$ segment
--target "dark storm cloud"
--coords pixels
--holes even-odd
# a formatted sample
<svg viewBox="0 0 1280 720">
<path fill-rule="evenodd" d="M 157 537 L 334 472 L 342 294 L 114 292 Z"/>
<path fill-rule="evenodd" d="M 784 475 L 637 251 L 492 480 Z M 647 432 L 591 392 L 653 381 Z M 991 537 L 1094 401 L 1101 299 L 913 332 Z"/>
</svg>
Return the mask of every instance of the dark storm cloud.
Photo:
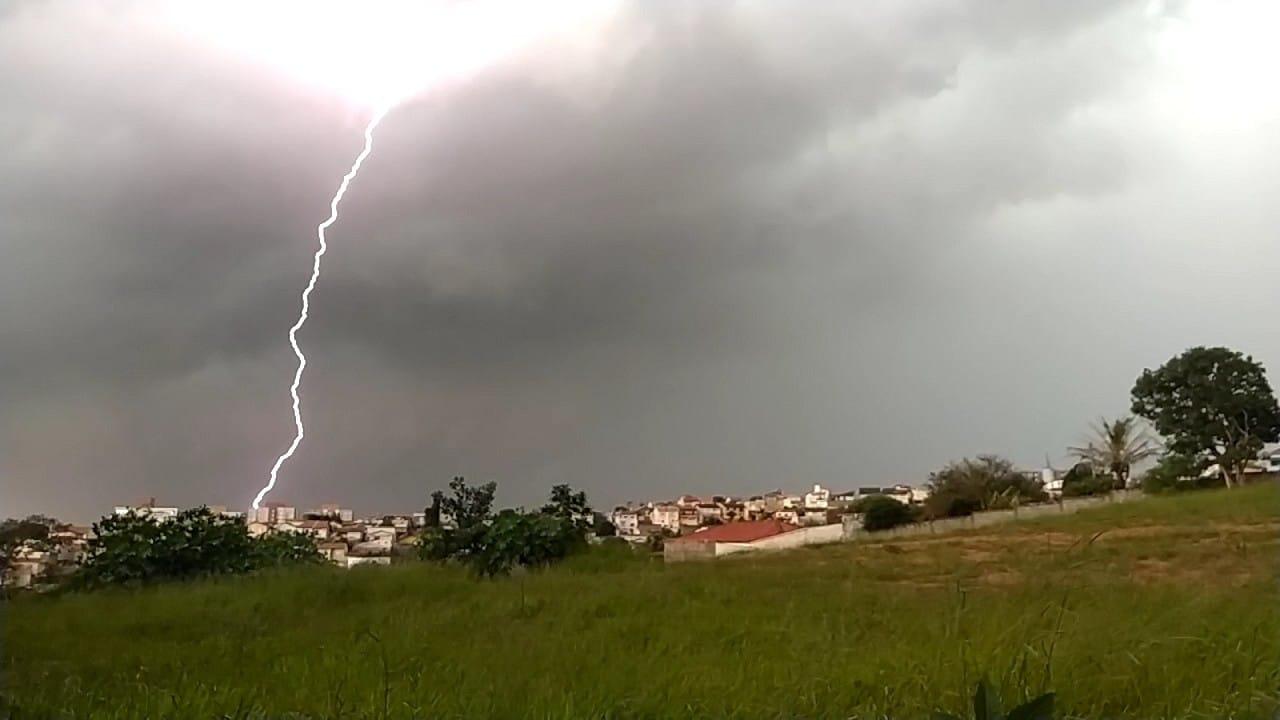
<svg viewBox="0 0 1280 720">
<path fill-rule="evenodd" d="M 529 502 L 556 480 L 582 486 L 603 502 L 691 491 L 745 492 L 784 484 L 912 481 L 956 454 L 1001 450 L 1029 463 L 1069 442 L 1091 414 L 1120 410 L 1133 374 L 1183 345 L 1203 342 L 1151 298 L 1177 299 L 1141 274 L 1165 199 L 1186 195 L 1194 172 L 1153 172 L 1176 142 L 1142 128 L 1157 18 L 1138 3 L 950 3 L 742 4 L 637 3 L 624 8 L 591 53 L 542 47 L 397 107 L 379 129 L 375 151 L 346 200 L 302 341 L 311 358 L 304 391 L 309 437 L 285 473 L 280 496 L 303 504 L 337 498 L 364 508 L 412 507 L 452 474 L 499 479 L 510 502 Z M 151 494 L 179 502 L 246 502 L 289 436 L 287 387 L 293 359 L 285 343 L 329 195 L 359 146 L 362 117 L 248 63 L 185 44 L 144 22 L 145 3 L 122 3 L 113 14 L 60 3 L 20 5 L 0 17 L 0 139 L 10 151 L 0 161 L 0 349 L 0 469 L 7 506 L 87 517 L 115 501 Z M 1145 343 L 1097 329 L 1107 311 L 1151 330 Z M 1080 351 L 1099 335 L 1112 354 Z M 1237 339 L 1256 314 L 1222 330 Z"/>
</svg>

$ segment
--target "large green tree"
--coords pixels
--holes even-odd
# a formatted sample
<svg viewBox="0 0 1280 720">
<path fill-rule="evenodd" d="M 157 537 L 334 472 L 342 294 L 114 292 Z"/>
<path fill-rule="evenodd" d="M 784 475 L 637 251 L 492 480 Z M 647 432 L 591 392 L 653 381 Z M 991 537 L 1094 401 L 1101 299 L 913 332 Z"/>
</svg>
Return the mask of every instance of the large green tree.
<svg viewBox="0 0 1280 720">
<path fill-rule="evenodd" d="M 1127 416 L 1110 421 L 1102 417 L 1098 423 L 1092 426 L 1093 436 L 1085 446 L 1069 448 L 1069 452 L 1094 468 L 1111 474 L 1116 489 L 1122 489 L 1127 486 L 1133 466 L 1159 454 L 1159 444 L 1140 428 L 1138 418 Z"/>
<path fill-rule="evenodd" d="M 1256 458 L 1265 443 L 1280 440 L 1280 408 L 1261 364 L 1250 357 L 1223 347 L 1195 347 L 1173 358 L 1156 370 L 1145 369 L 1132 390 L 1132 412 L 1150 421 L 1166 441 L 1170 451 L 1187 456 L 1206 457 L 1220 468 L 1229 487 L 1240 482 L 1248 463 Z"/>
</svg>

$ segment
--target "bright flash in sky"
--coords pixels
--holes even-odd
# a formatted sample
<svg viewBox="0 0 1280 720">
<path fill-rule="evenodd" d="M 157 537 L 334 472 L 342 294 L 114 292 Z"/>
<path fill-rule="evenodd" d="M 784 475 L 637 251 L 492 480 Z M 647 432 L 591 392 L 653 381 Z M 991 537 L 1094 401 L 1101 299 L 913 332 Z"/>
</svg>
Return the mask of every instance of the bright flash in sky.
<svg viewBox="0 0 1280 720">
<path fill-rule="evenodd" d="M 159 19 L 204 45 L 260 62 L 307 85 L 330 92 L 362 107 L 385 109 L 437 84 L 464 77 L 534 44 L 589 34 L 615 12 L 615 0 L 274 0 L 227 0 L 177 3 L 166 8 Z"/>
<path fill-rule="evenodd" d="M 301 313 L 287 335 L 298 362 L 290 392 L 296 433 L 292 442 L 271 467 L 268 480 L 251 503 L 255 510 L 275 487 L 280 470 L 306 437 L 299 390 L 308 361 L 296 337 L 308 319 L 309 299 L 319 279 L 327 246 L 325 230 L 339 220 L 339 204 L 373 146 L 373 133 L 381 118 L 395 105 L 438 84 L 466 76 L 538 42 L 555 41 L 559 35 L 589 32 L 592 24 L 612 13 L 612 3 L 601 0 L 554 0 L 546 3 L 517 0 L 424 1 L 392 0 L 224 0 L 220 2 L 194 2 L 168 6 L 158 21 L 172 25 L 195 41 L 284 72 L 301 82 L 337 94 L 373 113 L 364 133 L 365 145 L 330 201 L 330 216 L 316 228 L 318 245 L 314 254 L 310 279 L 301 296 Z"/>
</svg>

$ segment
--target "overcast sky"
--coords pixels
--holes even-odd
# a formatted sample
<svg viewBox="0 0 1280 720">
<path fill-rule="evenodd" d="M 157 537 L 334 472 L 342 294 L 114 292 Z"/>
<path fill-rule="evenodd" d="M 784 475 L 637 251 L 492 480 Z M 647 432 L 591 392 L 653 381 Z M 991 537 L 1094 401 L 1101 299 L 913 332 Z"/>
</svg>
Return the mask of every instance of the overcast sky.
<svg viewBox="0 0 1280 720">
<path fill-rule="evenodd" d="M 399 103 L 379 127 L 375 149 L 346 198 L 301 342 L 311 361 L 302 388 L 308 435 L 271 498 L 306 506 L 334 500 L 362 511 L 414 510 L 454 475 L 498 483 L 503 504 L 533 504 L 559 481 L 585 489 L 598 507 L 686 492 L 746 494 L 781 487 L 917 484 L 950 459 L 997 452 L 1028 466 L 1062 462 L 1096 416 L 1123 413 L 1137 373 L 1194 344 L 1226 344 L 1280 368 L 1280 92 L 1275 3 L 940 0 L 865 2 L 643 2 L 622 5 L 577 43 L 535 42 Z M 332 190 L 360 147 L 369 110 L 268 63 L 159 23 L 149 2 L 21 1 L 0 4 L 0 516 L 38 511 L 83 521 L 145 496 L 170 504 L 246 506 L 293 435 L 288 392 L 295 360 L 286 342 Z"/>
</svg>

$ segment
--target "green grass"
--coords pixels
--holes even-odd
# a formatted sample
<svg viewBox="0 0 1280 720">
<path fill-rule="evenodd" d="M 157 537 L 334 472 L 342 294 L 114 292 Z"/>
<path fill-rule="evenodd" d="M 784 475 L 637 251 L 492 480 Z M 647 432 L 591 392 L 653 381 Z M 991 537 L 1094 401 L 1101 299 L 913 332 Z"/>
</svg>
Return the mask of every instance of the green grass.
<svg viewBox="0 0 1280 720">
<path fill-rule="evenodd" d="M 14 602 L 6 611 L 4 654 L 8 699 L 16 717 L 154 718 L 234 717 L 395 718 L 838 718 L 921 717 L 938 708 L 959 713 L 980 676 L 988 676 L 1009 702 L 1053 689 L 1063 718 L 1272 717 L 1280 707 L 1280 620 L 1275 570 L 1280 494 L 1273 485 L 1161 498 L 951 536 L 810 548 L 785 554 L 670 566 L 645 558 L 597 553 L 524 578 L 479 582 L 454 569 L 411 565 L 343 572 L 329 569 Z"/>
</svg>

